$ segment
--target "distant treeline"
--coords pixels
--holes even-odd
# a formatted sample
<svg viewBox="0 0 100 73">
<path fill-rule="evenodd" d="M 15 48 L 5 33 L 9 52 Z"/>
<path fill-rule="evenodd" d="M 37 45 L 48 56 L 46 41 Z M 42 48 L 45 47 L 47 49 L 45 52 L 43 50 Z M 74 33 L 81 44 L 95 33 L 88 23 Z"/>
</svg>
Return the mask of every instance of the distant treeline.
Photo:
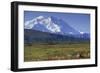
<svg viewBox="0 0 100 73">
<path fill-rule="evenodd" d="M 61 43 L 59 44 L 64 43 L 75 43 L 79 42 L 77 43 L 82 42 L 89 42 L 90 40 L 91 39 L 86 36 L 82 36 L 78 35 L 79 36 L 75 35 L 77 36 L 69 35 L 65 36 L 63 35 L 53 34 L 41 32 L 35 31 L 28 31 L 30 30 L 24 32 L 24 43 L 26 44 L 39 43 L 53 44 Z"/>
</svg>

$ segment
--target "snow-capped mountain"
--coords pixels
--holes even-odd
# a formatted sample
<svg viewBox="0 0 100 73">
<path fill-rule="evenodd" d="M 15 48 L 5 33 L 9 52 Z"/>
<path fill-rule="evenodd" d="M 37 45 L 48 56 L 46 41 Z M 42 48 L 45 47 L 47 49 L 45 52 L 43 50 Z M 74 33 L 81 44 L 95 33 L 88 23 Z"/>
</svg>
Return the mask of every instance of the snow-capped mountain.
<svg viewBox="0 0 100 73">
<path fill-rule="evenodd" d="M 63 41 L 69 43 L 67 42 L 71 43 L 74 42 L 72 43 L 88 41 L 90 40 L 90 35 L 89 33 L 81 32 L 80 32 L 76 30 L 67 23 L 62 19 L 57 18 L 52 16 L 49 17 L 45 16 L 39 16 L 35 18 L 34 18 L 31 20 L 25 22 L 24 29 L 24 39 L 25 43 L 32 43 L 39 42 L 37 43 L 43 42 L 41 43 L 45 42 L 44 43 L 52 42 L 50 43 L 55 43 L 59 42 L 57 43 L 62 43 Z"/>
<path fill-rule="evenodd" d="M 31 20 L 25 22 L 25 24 L 24 28 L 27 29 L 39 30 L 39 31 L 53 33 L 65 35 L 72 34 L 80 34 L 80 32 L 79 32 L 72 27 L 62 19 L 57 18 L 52 16 L 48 17 L 50 16 L 47 17 L 43 16 L 39 16 L 35 18 L 34 18 Z"/>
<path fill-rule="evenodd" d="M 42 16 L 39 16 L 31 20 L 26 22 L 25 25 L 25 29 L 33 29 L 40 30 L 36 28 L 38 27 L 35 26 L 39 26 L 41 31 L 45 31 L 45 28 L 46 28 L 49 32 L 50 31 L 54 33 L 61 32 L 60 28 L 57 24 L 53 23 L 50 17 L 48 17 L 46 18 Z M 40 28 L 43 27 L 41 26 L 46 27 L 44 28 Z"/>
</svg>

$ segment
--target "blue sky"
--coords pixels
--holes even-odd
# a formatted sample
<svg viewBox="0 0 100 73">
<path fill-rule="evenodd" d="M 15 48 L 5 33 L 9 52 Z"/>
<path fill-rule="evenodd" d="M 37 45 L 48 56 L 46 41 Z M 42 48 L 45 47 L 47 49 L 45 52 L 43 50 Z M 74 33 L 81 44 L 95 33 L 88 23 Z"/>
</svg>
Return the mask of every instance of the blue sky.
<svg viewBox="0 0 100 73">
<path fill-rule="evenodd" d="M 63 13 L 59 12 L 61 13 L 55 12 L 45 12 L 31 11 L 24 11 L 24 20 L 25 22 L 29 20 L 33 20 L 32 19 L 41 15 L 46 16 L 54 16 L 54 17 L 62 19 L 66 22 L 72 27 L 78 31 L 81 32 L 90 33 L 90 14 L 76 13 Z"/>
</svg>

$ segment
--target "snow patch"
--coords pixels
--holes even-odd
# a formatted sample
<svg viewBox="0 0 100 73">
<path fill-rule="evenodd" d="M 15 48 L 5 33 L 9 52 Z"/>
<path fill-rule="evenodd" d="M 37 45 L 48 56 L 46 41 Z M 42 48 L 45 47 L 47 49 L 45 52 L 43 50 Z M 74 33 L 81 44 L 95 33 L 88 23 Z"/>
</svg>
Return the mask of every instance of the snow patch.
<svg viewBox="0 0 100 73">
<path fill-rule="evenodd" d="M 80 32 L 80 34 L 84 34 L 84 32 Z"/>
</svg>

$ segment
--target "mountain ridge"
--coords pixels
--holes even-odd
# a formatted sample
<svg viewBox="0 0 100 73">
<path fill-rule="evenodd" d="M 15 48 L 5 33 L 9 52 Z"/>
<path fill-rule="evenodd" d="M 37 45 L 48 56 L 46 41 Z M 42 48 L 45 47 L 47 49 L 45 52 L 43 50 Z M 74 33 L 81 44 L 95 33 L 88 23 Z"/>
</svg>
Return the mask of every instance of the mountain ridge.
<svg viewBox="0 0 100 73">
<path fill-rule="evenodd" d="M 80 32 L 79 32 L 73 28 L 67 23 L 62 19 L 54 17 L 54 16 L 47 17 L 41 16 L 37 16 L 39 17 L 34 18 L 31 20 L 25 22 L 25 26 L 24 29 L 29 29 L 42 31 L 47 32 L 61 34 L 65 35 L 70 34 L 80 34 Z"/>
</svg>

